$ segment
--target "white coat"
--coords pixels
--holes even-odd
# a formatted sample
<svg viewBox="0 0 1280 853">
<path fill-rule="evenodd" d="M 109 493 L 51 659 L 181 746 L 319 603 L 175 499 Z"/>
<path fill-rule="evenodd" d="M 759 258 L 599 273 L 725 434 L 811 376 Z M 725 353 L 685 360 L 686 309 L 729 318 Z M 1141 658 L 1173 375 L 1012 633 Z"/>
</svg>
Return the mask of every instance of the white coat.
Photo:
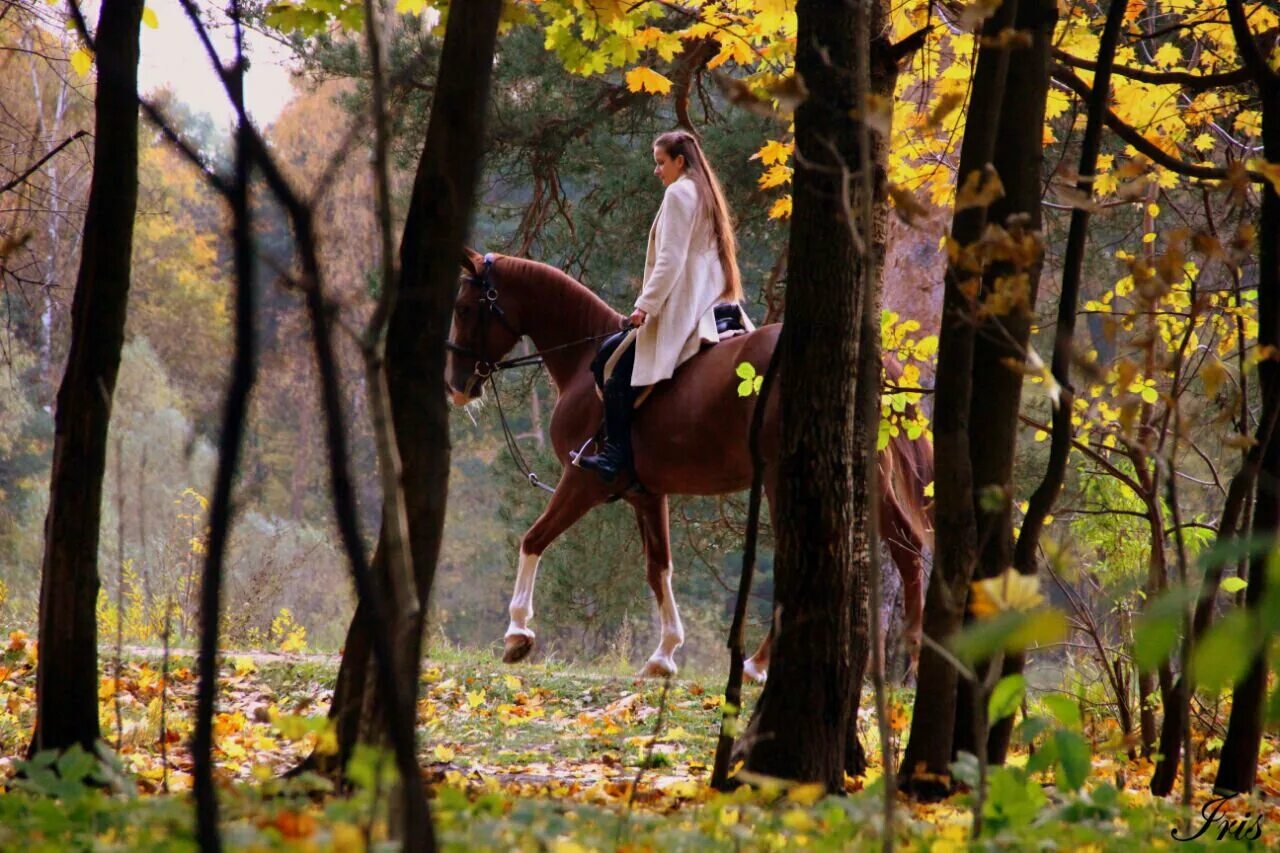
<svg viewBox="0 0 1280 853">
<path fill-rule="evenodd" d="M 632 378 L 632 386 L 647 386 L 671 377 L 677 367 L 697 353 L 704 343 L 717 343 L 718 337 L 713 311 L 725 290 L 725 274 L 721 263 L 713 224 L 700 208 L 697 184 L 686 176 L 681 176 L 666 188 L 663 201 L 649 233 L 643 288 L 634 306 L 646 312 L 647 318 L 636 334 L 636 353 Z"/>
</svg>

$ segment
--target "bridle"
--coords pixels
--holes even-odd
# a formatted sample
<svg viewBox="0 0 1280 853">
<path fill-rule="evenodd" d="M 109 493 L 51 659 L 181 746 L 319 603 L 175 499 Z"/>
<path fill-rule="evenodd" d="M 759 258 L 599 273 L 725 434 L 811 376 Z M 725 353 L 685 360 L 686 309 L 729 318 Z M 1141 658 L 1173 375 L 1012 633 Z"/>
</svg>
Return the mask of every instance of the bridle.
<svg viewBox="0 0 1280 853">
<path fill-rule="evenodd" d="M 491 317 L 510 332 L 518 342 L 522 336 L 513 326 L 498 302 L 498 291 L 491 275 L 494 262 L 493 253 L 484 255 L 483 267 L 478 274 L 467 277 L 469 284 L 480 290 L 479 310 L 480 316 L 478 338 L 480 347 L 487 347 Z M 475 361 L 473 372 L 462 391 L 469 396 L 478 383 L 483 384 L 495 371 L 515 366 L 528 360 L 528 356 L 506 360 L 493 360 L 474 350 L 460 345 L 452 340 L 446 340 L 446 349 Z"/>
<path fill-rule="evenodd" d="M 474 350 L 447 339 L 445 345 L 450 352 L 475 360 L 473 371 L 461 392 L 469 397 L 477 386 L 493 379 L 497 372 L 511 368 L 544 363 L 543 354 L 605 339 L 618 332 L 610 331 L 544 349 L 511 359 L 493 360 Z M 487 347 L 490 321 L 495 320 L 510 332 L 517 341 L 523 336 L 510 322 L 498 301 L 499 295 L 492 274 L 495 259 L 492 252 L 484 255 L 484 264 L 478 274 L 467 277 L 469 284 L 480 289 L 478 347 Z M 532 485 L 554 494 L 554 489 L 541 481 L 524 460 L 505 417 L 498 392 L 498 383 L 491 382 L 501 422 L 510 452 L 517 465 Z M 629 325 L 624 318 L 623 329 Z"/>
</svg>

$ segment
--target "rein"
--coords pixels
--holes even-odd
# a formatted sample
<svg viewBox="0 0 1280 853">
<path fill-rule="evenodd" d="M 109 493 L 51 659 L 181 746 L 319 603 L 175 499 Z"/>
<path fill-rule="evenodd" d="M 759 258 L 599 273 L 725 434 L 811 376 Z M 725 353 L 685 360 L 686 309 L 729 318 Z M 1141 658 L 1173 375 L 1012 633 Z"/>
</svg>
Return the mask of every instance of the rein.
<svg viewBox="0 0 1280 853">
<path fill-rule="evenodd" d="M 482 388 L 487 381 L 491 386 L 508 450 L 520 471 L 533 486 L 554 494 L 555 488 L 541 481 L 525 460 L 507 420 L 502 406 L 495 374 L 499 371 L 543 363 L 545 354 L 602 340 L 618 332 L 611 331 L 539 350 L 516 358 L 493 361 L 474 351 L 449 340 L 444 344 L 448 350 L 475 360 L 473 375 L 468 381 L 465 393 L 474 390 L 477 380 Z M 490 275 L 495 258 L 491 252 L 484 256 L 484 265 L 479 275 L 469 277 L 470 284 L 483 289 L 480 305 L 481 314 L 480 335 L 481 347 L 487 342 L 488 322 L 491 315 L 518 339 L 523 337 L 510 323 L 497 301 L 498 293 Z M 629 323 L 624 319 L 622 328 L 626 329 Z"/>
</svg>

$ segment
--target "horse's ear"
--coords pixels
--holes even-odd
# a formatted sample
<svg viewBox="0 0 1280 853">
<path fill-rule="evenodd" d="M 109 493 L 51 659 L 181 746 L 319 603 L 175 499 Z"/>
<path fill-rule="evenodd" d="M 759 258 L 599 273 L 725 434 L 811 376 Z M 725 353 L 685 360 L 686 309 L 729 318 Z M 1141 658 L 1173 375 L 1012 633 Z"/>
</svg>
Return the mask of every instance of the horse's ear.
<svg viewBox="0 0 1280 853">
<path fill-rule="evenodd" d="M 462 266 L 466 269 L 473 275 L 479 275 L 483 268 L 484 259 L 482 255 L 478 253 L 469 247 L 463 247 Z"/>
</svg>

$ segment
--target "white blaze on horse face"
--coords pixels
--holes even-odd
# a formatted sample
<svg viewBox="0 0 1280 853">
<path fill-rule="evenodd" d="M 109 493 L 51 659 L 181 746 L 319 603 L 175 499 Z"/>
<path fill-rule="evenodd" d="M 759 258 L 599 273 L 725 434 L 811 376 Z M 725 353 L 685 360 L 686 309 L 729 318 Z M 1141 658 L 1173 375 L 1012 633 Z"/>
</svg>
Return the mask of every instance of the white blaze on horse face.
<svg viewBox="0 0 1280 853">
<path fill-rule="evenodd" d="M 527 625 L 533 614 L 533 593 L 540 556 L 528 554 L 520 551 L 516 582 L 509 608 L 510 624 L 505 636 L 522 635 L 532 639 L 535 635 Z"/>
<path fill-rule="evenodd" d="M 673 566 L 669 565 L 662 575 L 662 599 L 660 606 L 661 639 L 658 647 L 651 656 L 650 662 L 657 664 L 673 675 L 677 670 L 673 656 L 674 652 L 684 644 L 684 633 L 672 587 Z"/>
</svg>

